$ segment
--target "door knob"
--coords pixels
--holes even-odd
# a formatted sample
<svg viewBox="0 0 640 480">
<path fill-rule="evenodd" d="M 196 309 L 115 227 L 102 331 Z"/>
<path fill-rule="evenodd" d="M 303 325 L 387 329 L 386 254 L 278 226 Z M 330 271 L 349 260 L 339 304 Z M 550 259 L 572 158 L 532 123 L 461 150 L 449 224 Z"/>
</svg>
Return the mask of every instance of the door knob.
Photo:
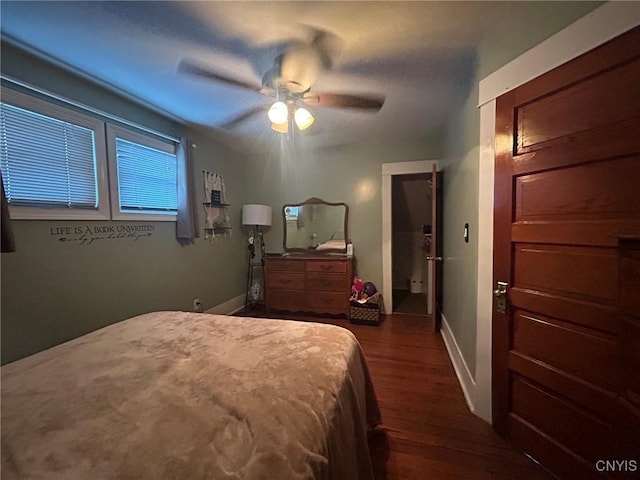
<svg viewBox="0 0 640 480">
<path fill-rule="evenodd" d="M 492 292 L 496 298 L 496 311 L 499 313 L 506 313 L 507 305 L 507 294 L 508 282 L 497 281 L 497 288 Z"/>
<path fill-rule="evenodd" d="M 428 261 L 443 261 L 443 257 L 435 256 L 427 256 L 426 259 Z"/>
</svg>

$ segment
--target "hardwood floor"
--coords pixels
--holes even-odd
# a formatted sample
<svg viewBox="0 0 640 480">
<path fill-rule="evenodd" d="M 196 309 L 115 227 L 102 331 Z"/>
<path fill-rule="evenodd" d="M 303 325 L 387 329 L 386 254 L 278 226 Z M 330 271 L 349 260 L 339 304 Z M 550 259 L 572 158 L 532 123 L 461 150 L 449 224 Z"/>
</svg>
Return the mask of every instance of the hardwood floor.
<svg viewBox="0 0 640 480">
<path fill-rule="evenodd" d="M 426 314 L 427 310 L 427 301 L 426 294 L 422 293 L 411 293 L 407 290 L 397 290 L 393 289 L 393 313 L 418 314 Z"/>
<path fill-rule="evenodd" d="M 343 319 L 337 319 L 287 315 L 279 315 L 279 318 L 310 320 L 339 325 L 352 331 L 363 347 L 382 413 L 383 424 L 369 441 L 377 480 L 478 479 L 548 480 L 554 478 L 494 432 L 489 424 L 470 413 L 467 406 L 440 334 L 430 334 L 430 325 L 419 317 L 400 315 L 387 316 L 379 326 L 354 325 Z"/>
</svg>

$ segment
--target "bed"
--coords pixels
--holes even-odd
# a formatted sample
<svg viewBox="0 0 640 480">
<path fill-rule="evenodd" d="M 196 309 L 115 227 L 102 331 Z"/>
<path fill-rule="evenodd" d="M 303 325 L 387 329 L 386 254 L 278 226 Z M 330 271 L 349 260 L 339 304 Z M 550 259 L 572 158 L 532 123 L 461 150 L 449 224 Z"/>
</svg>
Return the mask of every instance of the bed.
<svg viewBox="0 0 640 480">
<path fill-rule="evenodd" d="M 329 240 L 320 243 L 315 247 L 319 250 L 336 249 L 345 251 L 347 245 L 345 240 L 343 231 L 337 231 L 333 232 Z"/>
<path fill-rule="evenodd" d="M 177 312 L 155 312 L 128 319 L 2 367 L 2 478 L 103 479 L 264 479 L 291 480 L 302 479 L 353 480 L 373 478 L 367 443 L 367 431 L 380 421 L 378 405 L 360 346 L 349 330 L 326 324 Z"/>
<path fill-rule="evenodd" d="M 319 250 L 334 249 L 338 249 L 343 250 L 346 248 L 346 244 L 344 240 L 328 240 L 317 245 L 316 249 Z"/>
</svg>

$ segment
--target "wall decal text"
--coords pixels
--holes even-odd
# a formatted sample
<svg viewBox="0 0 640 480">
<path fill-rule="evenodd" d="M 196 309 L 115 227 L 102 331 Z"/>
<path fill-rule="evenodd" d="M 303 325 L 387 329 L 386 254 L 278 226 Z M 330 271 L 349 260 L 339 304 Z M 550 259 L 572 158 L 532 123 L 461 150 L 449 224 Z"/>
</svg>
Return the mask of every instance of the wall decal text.
<svg viewBox="0 0 640 480">
<path fill-rule="evenodd" d="M 88 246 L 98 241 L 107 240 L 122 240 L 126 239 L 136 241 L 142 238 L 150 237 L 155 230 L 155 226 L 150 224 L 135 224 L 131 225 L 91 225 L 50 227 L 50 236 L 56 236 L 58 241 L 65 243 L 75 244 L 79 246 Z"/>
</svg>

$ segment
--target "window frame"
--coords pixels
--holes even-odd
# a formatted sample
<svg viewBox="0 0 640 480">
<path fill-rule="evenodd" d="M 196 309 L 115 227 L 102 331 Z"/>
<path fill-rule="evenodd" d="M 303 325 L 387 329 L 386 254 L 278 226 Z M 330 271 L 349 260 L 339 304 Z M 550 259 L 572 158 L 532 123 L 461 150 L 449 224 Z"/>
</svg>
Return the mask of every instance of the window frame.
<svg viewBox="0 0 640 480">
<path fill-rule="evenodd" d="M 105 122 L 101 120 L 21 92 L 3 87 L 1 101 L 5 103 L 62 121 L 74 124 L 94 131 L 97 195 L 97 209 L 80 208 L 40 207 L 8 205 L 11 218 L 17 220 L 110 220 L 109 200 L 109 182 L 107 166 L 107 153 L 105 132 Z"/>
<path fill-rule="evenodd" d="M 114 220 L 149 221 L 175 222 L 178 214 L 122 212 L 120 211 L 119 190 L 119 182 L 117 160 L 117 154 L 116 137 L 169 153 L 173 154 L 177 156 L 177 145 L 173 142 L 159 139 L 146 134 L 139 133 L 107 122 L 106 127 L 107 154 L 109 173 L 109 182 L 111 217 Z M 176 174 L 176 192 L 178 188 Z"/>
</svg>

